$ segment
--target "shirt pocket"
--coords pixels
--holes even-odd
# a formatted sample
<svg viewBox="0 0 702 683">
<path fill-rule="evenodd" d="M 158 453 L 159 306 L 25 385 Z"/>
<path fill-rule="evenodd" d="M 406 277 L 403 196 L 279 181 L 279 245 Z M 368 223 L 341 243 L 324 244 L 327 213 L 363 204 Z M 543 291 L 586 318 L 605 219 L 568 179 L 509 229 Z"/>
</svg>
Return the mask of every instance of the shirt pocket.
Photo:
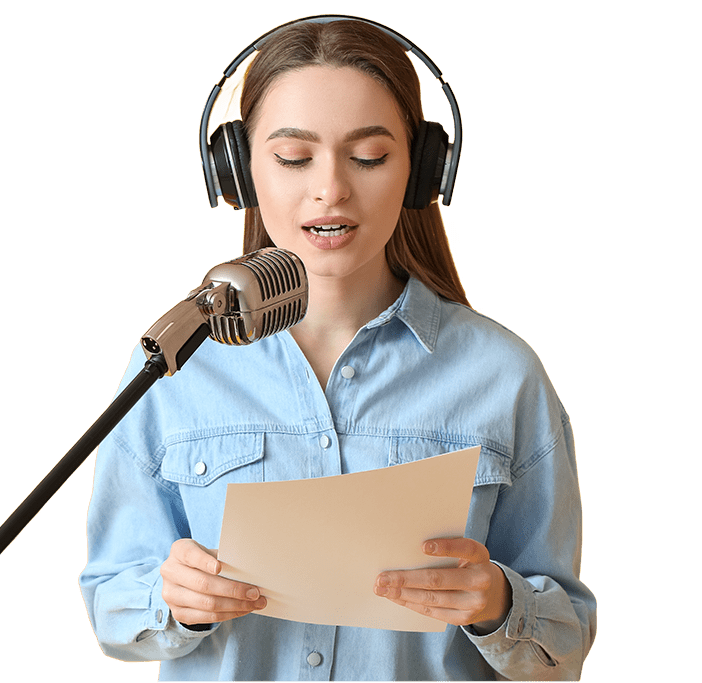
<svg viewBox="0 0 702 683">
<path fill-rule="evenodd" d="M 481 451 L 474 482 L 467 482 L 466 486 L 473 484 L 473 488 L 465 536 L 484 544 L 488 535 L 491 519 L 500 490 L 504 486 L 510 486 L 512 482 L 509 457 L 476 441 L 445 441 L 432 438 L 410 437 L 395 437 L 392 442 L 389 465 L 400 464 L 481 445 Z"/>
<path fill-rule="evenodd" d="M 228 483 L 263 481 L 264 433 L 245 433 L 194 438 L 176 442 L 168 446 L 161 465 L 161 474 L 166 480 L 176 484 L 203 487 L 209 486 L 221 477 L 226 476 Z"/>
<path fill-rule="evenodd" d="M 209 548 L 217 547 L 226 498 L 227 484 L 232 483 L 244 483 L 261 482 L 264 478 L 264 433 L 244 433 L 188 438 L 168 445 L 161 466 L 161 476 L 178 490 L 191 537 Z"/>
</svg>

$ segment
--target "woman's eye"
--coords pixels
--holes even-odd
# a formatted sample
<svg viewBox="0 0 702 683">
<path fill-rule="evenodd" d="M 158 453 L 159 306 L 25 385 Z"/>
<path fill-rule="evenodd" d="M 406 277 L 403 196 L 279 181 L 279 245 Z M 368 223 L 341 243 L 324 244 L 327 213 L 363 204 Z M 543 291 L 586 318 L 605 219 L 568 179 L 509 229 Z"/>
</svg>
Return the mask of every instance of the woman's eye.
<svg viewBox="0 0 702 683">
<path fill-rule="evenodd" d="M 312 159 L 311 158 L 293 159 L 288 159 L 283 157 L 276 153 L 274 153 L 277 163 L 285 167 L 299 168 L 303 166 Z"/>
<path fill-rule="evenodd" d="M 385 163 L 388 154 L 387 153 L 382 156 L 378 158 L 371 158 L 373 159 L 364 158 L 352 157 L 352 160 L 361 168 L 367 169 L 374 168 L 381 165 Z"/>
<path fill-rule="evenodd" d="M 351 157 L 351 159 L 359 168 L 366 169 L 371 169 L 384 164 L 388 155 L 384 154 L 383 156 L 376 158 L 369 158 Z M 312 157 L 293 159 L 286 158 L 274 152 L 275 159 L 277 163 L 284 167 L 291 168 L 302 168 L 312 160 Z"/>
</svg>

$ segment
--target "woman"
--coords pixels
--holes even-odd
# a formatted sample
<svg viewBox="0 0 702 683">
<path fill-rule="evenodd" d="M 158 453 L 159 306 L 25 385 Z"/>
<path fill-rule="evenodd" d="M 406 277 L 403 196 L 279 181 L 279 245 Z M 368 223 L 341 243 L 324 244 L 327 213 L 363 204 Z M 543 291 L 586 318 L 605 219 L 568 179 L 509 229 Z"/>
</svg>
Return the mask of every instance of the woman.
<svg viewBox="0 0 702 683">
<path fill-rule="evenodd" d="M 577 577 L 580 549 L 580 508 L 570 422 L 536 356 L 519 338 L 469 308 L 449 252 L 437 206 L 412 211 L 402 207 L 410 173 L 410 149 L 422 116 L 417 77 L 401 46 L 392 38 L 367 23 L 344 21 L 325 24 L 299 23 L 281 30 L 266 41 L 246 75 L 241 104 L 258 207 L 247 210 L 244 252 L 272 244 L 296 252 L 306 265 L 310 285 L 307 317 L 289 331 L 236 351 L 206 342 L 181 373 L 154 387 L 101 447 L 89 520 L 90 558 L 81 582 L 94 627 L 105 653 L 124 660 L 160 659 L 162 679 L 404 679 L 577 678 L 594 636 L 594 598 Z M 458 567 L 431 571 L 389 571 L 377 577 L 375 595 L 451 624 L 444 633 L 409 633 L 294 623 L 255 615 L 267 602 L 258 587 L 221 578 L 215 549 L 227 483 L 325 476 L 389 466 L 479 444 L 483 447 L 464 539 L 432 539 L 423 549 L 428 554 L 461 558 Z M 127 377 L 142 368 L 144 358 L 137 352 Z"/>
</svg>

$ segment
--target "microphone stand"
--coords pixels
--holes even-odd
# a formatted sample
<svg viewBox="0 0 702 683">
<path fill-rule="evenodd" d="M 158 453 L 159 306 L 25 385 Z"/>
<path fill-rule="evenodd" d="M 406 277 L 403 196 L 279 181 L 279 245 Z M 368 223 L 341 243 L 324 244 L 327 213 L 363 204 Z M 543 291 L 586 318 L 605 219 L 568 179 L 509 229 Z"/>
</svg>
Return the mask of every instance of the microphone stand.
<svg viewBox="0 0 702 683">
<path fill-rule="evenodd" d="M 150 357 L 141 371 L 113 401 L 103 413 L 0 527 L 0 555 L 58 490 L 135 405 L 154 383 L 168 372 L 168 364 L 163 354 L 155 354 Z M 203 323 L 188 340 L 178 355 L 178 370 L 207 337 L 209 333 L 208 325 Z"/>
<path fill-rule="evenodd" d="M 147 357 L 145 366 L 126 388 L 116 397 L 107 409 L 4 523 L 0 529 L 0 554 L 24 528 L 156 381 L 165 375 L 172 375 L 179 370 L 209 335 L 210 329 L 207 321 L 211 315 L 228 313 L 228 282 L 215 282 L 206 279 L 204 283 L 158 320 L 140 340 Z"/>
</svg>

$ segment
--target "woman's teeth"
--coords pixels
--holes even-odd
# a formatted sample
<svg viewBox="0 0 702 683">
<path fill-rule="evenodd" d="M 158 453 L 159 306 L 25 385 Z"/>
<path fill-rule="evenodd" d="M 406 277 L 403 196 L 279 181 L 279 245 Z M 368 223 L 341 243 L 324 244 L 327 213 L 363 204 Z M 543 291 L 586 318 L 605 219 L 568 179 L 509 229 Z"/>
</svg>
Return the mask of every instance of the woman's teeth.
<svg viewBox="0 0 702 683">
<path fill-rule="evenodd" d="M 313 234 L 318 236 L 331 237 L 344 235 L 352 229 L 348 226 L 344 225 L 331 225 L 329 226 L 320 226 L 310 227 L 309 231 Z"/>
</svg>

